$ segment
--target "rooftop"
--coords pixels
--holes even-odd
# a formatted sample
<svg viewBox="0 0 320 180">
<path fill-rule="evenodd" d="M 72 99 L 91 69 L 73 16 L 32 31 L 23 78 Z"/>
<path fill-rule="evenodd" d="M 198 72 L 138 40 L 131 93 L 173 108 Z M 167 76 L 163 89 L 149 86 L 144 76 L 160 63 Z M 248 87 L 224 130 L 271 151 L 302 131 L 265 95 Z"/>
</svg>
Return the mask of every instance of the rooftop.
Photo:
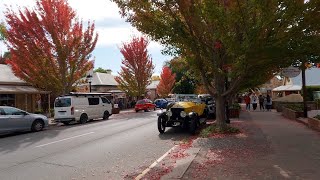
<svg viewBox="0 0 320 180">
<path fill-rule="evenodd" d="M 22 80 L 15 76 L 10 66 L 2 64 L 0 64 L 0 84 L 5 84 L 9 83 L 12 84 L 16 83 L 21 84 L 26 84 L 26 82 Z"/>
<path fill-rule="evenodd" d="M 150 85 L 148 85 L 146 89 L 156 89 L 160 81 L 158 80 L 156 81 L 152 81 Z"/>
<path fill-rule="evenodd" d="M 113 75 L 111 74 L 106 73 L 102 73 L 96 72 L 97 73 L 93 73 L 92 81 L 92 85 L 102 85 L 113 86 L 117 86 L 118 84 L 115 80 Z"/>
</svg>

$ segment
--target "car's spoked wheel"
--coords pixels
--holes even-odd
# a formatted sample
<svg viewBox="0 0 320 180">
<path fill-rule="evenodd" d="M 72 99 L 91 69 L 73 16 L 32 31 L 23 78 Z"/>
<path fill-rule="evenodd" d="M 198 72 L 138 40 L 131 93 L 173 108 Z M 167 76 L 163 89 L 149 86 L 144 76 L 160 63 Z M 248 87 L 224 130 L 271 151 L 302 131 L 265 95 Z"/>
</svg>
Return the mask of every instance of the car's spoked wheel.
<svg viewBox="0 0 320 180">
<path fill-rule="evenodd" d="M 44 126 L 44 123 L 42 121 L 38 120 L 36 120 L 32 125 L 31 129 L 33 129 L 31 130 L 35 132 L 43 130 Z"/>
<path fill-rule="evenodd" d="M 165 123 L 165 119 L 163 117 L 159 117 L 158 120 L 158 130 L 162 135 L 165 131 L 165 127 L 166 129 Z"/>
</svg>

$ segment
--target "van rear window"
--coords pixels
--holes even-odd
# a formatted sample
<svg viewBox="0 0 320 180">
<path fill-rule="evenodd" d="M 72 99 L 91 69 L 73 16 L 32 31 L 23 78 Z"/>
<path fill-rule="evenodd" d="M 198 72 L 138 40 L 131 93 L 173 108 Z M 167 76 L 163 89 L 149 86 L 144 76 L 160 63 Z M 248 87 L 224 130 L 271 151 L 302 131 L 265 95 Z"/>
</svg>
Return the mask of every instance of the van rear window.
<svg viewBox="0 0 320 180">
<path fill-rule="evenodd" d="M 55 100 L 55 107 L 70 107 L 71 105 L 71 98 L 59 98 Z"/>
</svg>

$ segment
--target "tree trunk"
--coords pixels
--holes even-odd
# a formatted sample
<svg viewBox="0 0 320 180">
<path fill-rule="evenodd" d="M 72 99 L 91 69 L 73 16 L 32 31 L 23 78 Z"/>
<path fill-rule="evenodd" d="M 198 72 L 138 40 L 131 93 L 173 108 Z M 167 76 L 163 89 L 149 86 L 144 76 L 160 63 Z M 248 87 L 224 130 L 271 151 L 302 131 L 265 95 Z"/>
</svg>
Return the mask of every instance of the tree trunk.
<svg viewBox="0 0 320 180">
<path fill-rule="evenodd" d="M 222 130 L 224 130 L 226 127 L 226 116 L 225 109 L 226 111 L 225 104 L 225 97 L 224 97 L 220 95 L 219 94 L 216 98 L 215 102 L 216 108 L 216 118 L 217 126 Z"/>
<path fill-rule="evenodd" d="M 222 95 L 224 93 L 225 89 L 225 79 L 223 75 L 224 74 L 218 74 L 217 72 L 216 77 L 215 85 L 216 89 L 216 95 L 215 99 L 216 103 L 216 121 L 219 129 L 223 131 L 226 127 L 226 109 L 225 105 L 226 101 L 226 97 Z"/>
</svg>

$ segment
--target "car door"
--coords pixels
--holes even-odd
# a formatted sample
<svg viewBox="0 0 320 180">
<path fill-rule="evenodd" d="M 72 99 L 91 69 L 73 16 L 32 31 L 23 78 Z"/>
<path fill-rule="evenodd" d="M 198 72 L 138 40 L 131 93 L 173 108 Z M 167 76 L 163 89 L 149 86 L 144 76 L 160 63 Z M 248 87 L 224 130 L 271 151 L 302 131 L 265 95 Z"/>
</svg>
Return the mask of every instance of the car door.
<svg viewBox="0 0 320 180">
<path fill-rule="evenodd" d="M 156 104 L 152 104 L 154 103 L 150 100 L 147 100 L 147 103 L 148 109 L 152 110 L 150 109 L 154 109 L 155 105 Z"/>
<path fill-rule="evenodd" d="M 103 110 L 101 115 L 103 116 L 104 111 L 108 111 L 110 115 L 111 113 L 112 115 L 112 107 L 111 103 L 107 98 L 103 97 L 101 99 L 102 103 L 102 106 Z"/>
<path fill-rule="evenodd" d="M 100 117 L 98 116 L 102 116 L 98 113 L 101 111 L 100 104 L 100 98 L 98 97 L 88 97 L 88 104 L 89 102 L 88 111 L 88 115 L 89 119 L 95 119 Z"/>
<path fill-rule="evenodd" d="M 3 109 L 6 114 L 7 118 L 8 118 L 7 125 L 9 131 L 27 130 L 27 129 L 31 128 L 31 122 L 30 118 L 29 118 L 27 113 L 19 109 L 11 107 L 4 107 Z"/>
<path fill-rule="evenodd" d="M 55 118 L 55 119 L 72 118 L 72 113 L 71 109 L 72 109 L 71 105 L 72 101 L 71 97 L 57 97 L 54 104 Z"/>
<path fill-rule="evenodd" d="M 0 134 L 3 133 L 7 133 L 9 130 L 9 125 L 8 123 L 9 119 L 5 112 L 4 112 L 3 108 L 0 108 Z"/>
</svg>

